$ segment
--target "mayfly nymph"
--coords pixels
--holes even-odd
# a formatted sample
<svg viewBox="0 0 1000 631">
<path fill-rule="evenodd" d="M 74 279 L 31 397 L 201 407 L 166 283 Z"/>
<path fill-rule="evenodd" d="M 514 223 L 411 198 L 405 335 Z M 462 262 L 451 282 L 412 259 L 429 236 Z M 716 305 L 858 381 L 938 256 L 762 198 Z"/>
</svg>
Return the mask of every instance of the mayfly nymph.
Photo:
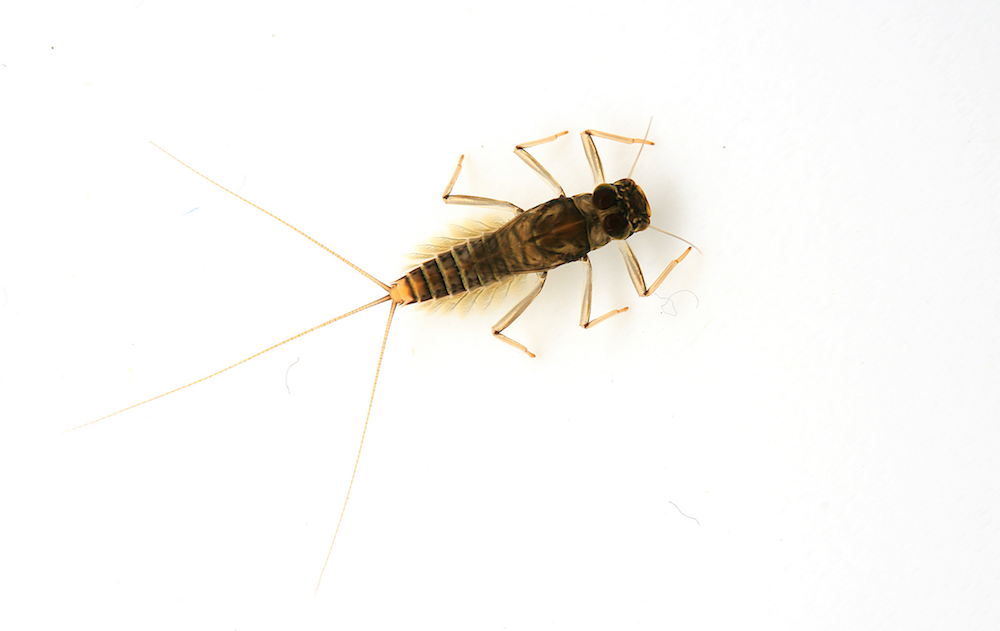
<svg viewBox="0 0 1000 631">
<path fill-rule="evenodd" d="M 382 297 L 300 333 L 210 375 L 72 429 L 78 429 L 200 383 L 304 335 L 376 305 L 389 301 L 390 307 L 378 359 L 365 421 L 344 503 L 319 577 L 321 581 L 344 515 L 362 451 L 388 335 L 396 308 L 412 304 L 472 301 L 526 275 L 535 274 L 538 280 L 529 292 L 492 327 L 493 336 L 532 357 L 536 356 L 522 344 L 503 334 L 542 291 L 548 271 L 576 260 L 584 264 L 585 278 L 579 325 L 586 329 L 628 309 L 623 306 L 591 320 L 592 267 L 587 254 L 613 241 L 618 244 L 634 287 L 642 298 L 651 295 L 694 246 L 690 246 L 671 262 L 647 288 L 638 260 L 625 240 L 649 227 L 664 232 L 650 225 L 651 212 L 645 193 L 630 176 L 608 184 L 594 141 L 594 137 L 630 144 L 653 145 L 648 139 L 631 138 L 588 129 L 580 134 L 595 186 L 594 190 L 569 197 L 546 169 L 526 149 L 556 140 L 568 131 L 516 146 L 515 153 L 557 193 L 557 197 L 526 210 L 506 201 L 466 195 L 451 194 L 461 171 L 464 155 L 460 159 L 443 195 L 444 202 L 513 212 L 513 217 L 500 225 L 440 242 L 425 259 L 391 284 L 385 283 L 268 211 L 230 191 L 157 146 L 160 150 L 193 172 L 311 240 L 380 287 L 386 294 Z"/>
</svg>

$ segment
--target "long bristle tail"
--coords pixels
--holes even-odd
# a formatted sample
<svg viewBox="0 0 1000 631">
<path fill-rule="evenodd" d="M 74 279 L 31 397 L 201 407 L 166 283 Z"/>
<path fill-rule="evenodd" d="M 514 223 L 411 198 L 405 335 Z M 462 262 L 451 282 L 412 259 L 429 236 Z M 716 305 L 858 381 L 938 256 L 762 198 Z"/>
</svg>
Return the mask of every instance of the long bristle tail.
<svg viewBox="0 0 1000 631">
<path fill-rule="evenodd" d="M 334 546 L 344 515 L 358 467 L 374 399 L 376 389 L 389 332 L 395 309 L 397 305 L 393 302 L 390 309 L 379 354 L 368 407 L 359 445 L 351 477 L 334 534 L 329 547 L 314 593 L 317 594 Z"/>
<path fill-rule="evenodd" d="M 94 420 L 63 431 L 65 433 L 85 427 L 172 394 L 209 379 L 249 361 L 265 353 L 328 325 L 376 305 L 390 300 L 390 296 L 387 295 L 381 298 L 343 314 L 273 345 L 227 367 L 194 381 L 151 398 L 119 410 Z"/>
<path fill-rule="evenodd" d="M 182 161 L 151 141 L 152 145 L 183 166 L 214 185 L 257 209 L 288 227 L 334 256 L 364 276 L 387 292 L 390 291 L 390 287 L 342 256 L 286 221 L 241 196 L 211 179 Z"/>
</svg>

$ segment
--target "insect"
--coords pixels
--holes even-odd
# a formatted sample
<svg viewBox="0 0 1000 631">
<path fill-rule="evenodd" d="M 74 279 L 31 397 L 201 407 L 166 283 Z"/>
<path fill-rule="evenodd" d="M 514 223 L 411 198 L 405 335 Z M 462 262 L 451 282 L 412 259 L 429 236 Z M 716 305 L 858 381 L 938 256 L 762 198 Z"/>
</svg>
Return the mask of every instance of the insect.
<svg viewBox="0 0 1000 631">
<path fill-rule="evenodd" d="M 579 323 L 585 330 L 629 309 L 625 306 L 591 319 L 592 267 L 587 254 L 613 241 L 617 242 L 636 291 L 642 298 L 651 295 L 693 248 L 691 244 L 647 286 L 639 263 L 626 240 L 636 233 L 651 228 L 685 241 L 650 225 L 650 208 L 643 190 L 629 176 L 608 184 L 593 138 L 631 144 L 652 145 L 652 141 L 589 130 L 580 134 L 595 185 L 593 191 L 568 197 L 556 179 L 526 150 L 567 135 L 566 131 L 516 146 L 514 152 L 558 194 L 555 198 L 526 210 L 506 201 L 451 193 L 462 170 L 463 155 L 460 159 L 442 197 L 444 202 L 512 212 L 513 217 L 500 225 L 466 232 L 461 236 L 439 241 L 434 252 L 428 252 L 425 259 L 391 284 L 384 283 L 350 261 L 268 211 L 235 194 L 154 144 L 159 149 L 188 169 L 309 239 L 380 287 L 386 295 L 274 345 L 210 375 L 72 429 L 79 429 L 187 388 L 229 370 L 304 335 L 382 303 L 391 303 L 377 362 L 363 429 L 344 501 L 317 586 L 317 592 L 344 517 L 364 443 L 388 336 L 396 308 L 413 304 L 471 302 L 521 277 L 535 275 L 537 279 L 531 290 L 492 326 L 492 336 L 533 358 L 534 354 L 523 344 L 505 335 L 504 331 L 525 312 L 544 287 L 548 271 L 570 262 L 581 262 L 586 272 Z"/>
</svg>

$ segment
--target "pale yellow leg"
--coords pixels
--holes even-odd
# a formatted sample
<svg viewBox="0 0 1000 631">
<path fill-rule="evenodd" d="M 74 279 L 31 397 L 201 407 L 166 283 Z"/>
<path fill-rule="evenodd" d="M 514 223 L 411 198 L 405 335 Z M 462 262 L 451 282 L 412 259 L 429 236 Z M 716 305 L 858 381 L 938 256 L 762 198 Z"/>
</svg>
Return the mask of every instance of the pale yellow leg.
<svg viewBox="0 0 1000 631">
<path fill-rule="evenodd" d="M 638 294 L 642 297 L 646 297 L 653 293 L 660 286 L 667 276 L 687 255 L 693 248 L 689 246 L 679 257 L 671 262 L 667 266 L 650 287 L 647 289 L 639 263 L 632 250 L 625 240 L 619 240 L 618 244 L 626 264 L 631 279 Z"/>
<path fill-rule="evenodd" d="M 603 171 L 603 167 L 593 140 L 595 136 L 599 138 L 611 140 L 627 144 L 641 143 L 647 145 L 653 145 L 654 142 L 644 139 L 631 138 L 594 130 L 585 130 L 581 135 L 586 156 L 594 178 L 595 183 L 595 187 L 606 182 Z"/>
<path fill-rule="evenodd" d="M 526 296 L 502 318 L 493 326 L 492 331 L 493 335 L 498 339 L 524 352 L 534 359 L 535 356 L 524 345 L 500 333 L 512 324 L 526 309 L 542 290 L 547 276 L 547 272 L 543 272 L 539 274 L 539 281 L 529 294 Z"/>
<path fill-rule="evenodd" d="M 588 257 L 584 257 L 582 261 L 585 267 L 585 281 L 583 299 L 581 311 L 580 326 L 585 329 L 590 328 L 617 314 L 627 311 L 628 307 L 613 310 L 593 320 L 590 320 L 592 292 L 592 266 Z"/>
<path fill-rule="evenodd" d="M 442 197 L 444 202 L 448 204 L 466 205 L 512 212 L 516 214 L 523 212 L 521 208 L 512 203 L 505 201 L 475 196 L 461 195 L 452 195 L 451 192 L 460 174 L 464 157 L 464 155 L 460 157 L 454 173 L 447 186 Z"/>
<path fill-rule="evenodd" d="M 549 185 L 558 196 L 564 197 L 565 193 L 563 189 L 554 178 L 537 160 L 526 151 L 526 149 L 553 141 L 562 136 L 566 135 L 569 131 L 564 131 L 541 139 L 523 143 L 516 146 L 514 152 L 521 159 L 538 175 Z"/>
</svg>

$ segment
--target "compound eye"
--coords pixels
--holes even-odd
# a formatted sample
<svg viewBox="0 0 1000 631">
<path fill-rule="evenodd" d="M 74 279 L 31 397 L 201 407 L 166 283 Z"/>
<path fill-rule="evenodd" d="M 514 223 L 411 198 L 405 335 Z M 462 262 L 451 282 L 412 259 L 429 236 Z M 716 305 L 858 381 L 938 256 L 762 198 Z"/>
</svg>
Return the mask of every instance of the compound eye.
<svg viewBox="0 0 1000 631">
<path fill-rule="evenodd" d="M 602 227 L 606 234 L 611 237 L 617 239 L 624 237 L 628 230 L 629 224 L 623 216 L 616 214 L 612 214 L 606 216 L 603 220 Z"/>
<path fill-rule="evenodd" d="M 617 204 L 617 192 L 613 186 L 605 183 L 597 186 L 594 191 L 592 198 L 593 205 L 600 210 L 606 210 Z"/>
</svg>

